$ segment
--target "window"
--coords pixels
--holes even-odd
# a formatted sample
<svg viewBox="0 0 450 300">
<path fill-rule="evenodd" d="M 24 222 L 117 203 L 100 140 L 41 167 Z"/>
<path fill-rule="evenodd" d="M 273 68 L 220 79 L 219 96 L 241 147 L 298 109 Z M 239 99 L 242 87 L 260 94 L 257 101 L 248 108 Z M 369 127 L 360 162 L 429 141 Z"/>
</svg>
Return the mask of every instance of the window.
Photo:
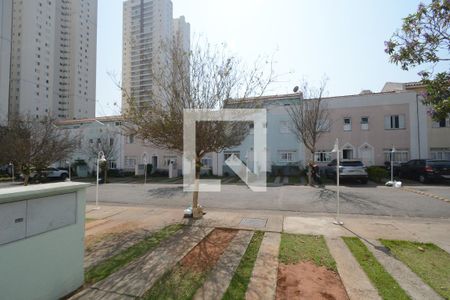
<svg viewBox="0 0 450 300">
<path fill-rule="evenodd" d="M 289 122 L 287 121 L 280 121 L 280 133 L 289 133 L 290 131 L 289 126 Z"/>
<path fill-rule="evenodd" d="M 368 130 L 369 128 L 369 118 L 367 117 L 361 117 L 361 130 Z"/>
<path fill-rule="evenodd" d="M 175 166 L 177 162 L 177 157 L 175 156 L 164 156 L 164 166 L 168 167 L 170 164 L 170 162 L 173 162 Z"/>
<path fill-rule="evenodd" d="M 394 153 L 393 159 L 394 163 L 398 163 L 407 162 L 409 159 L 409 151 L 407 150 L 397 150 Z M 386 162 L 390 162 L 391 160 L 391 153 L 392 155 L 391 149 L 384 149 L 384 159 Z"/>
<path fill-rule="evenodd" d="M 224 151 L 224 160 L 226 160 L 233 155 L 234 155 L 238 158 L 240 158 L 240 151 Z"/>
<path fill-rule="evenodd" d="M 110 138 L 110 145 L 111 147 L 114 146 L 114 138 Z"/>
<path fill-rule="evenodd" d="M 405 127 L 405 116 L 403 115 L 391 115 L 389 116 L 385 116 L 385 129 L 404 129 Z"/>
<path fill-rule="evenodd" d="M 320 162 L 327 162 L 331 161 L 331 152 L 327 151 L 319 151 L 315 152 L 315 161 Z"/>
<path fill-rule="evenodd" d="M 344 120 L 344 131 L 351 131 L 352 129 L 352 125 L 351 118 L 349 117 L 345 117 Z"/>
<path fill-rule="evenodd" d="M 202 167 L 207 168 L 212 168 L 212 158 L 210 157 L 203 157 L 201 161 Z"/>
<path fill-rule="evenodd" d="M 131 136 L 128 136 L 127 140 L 128 144 L 133 144 L 134 142 L 134 135 L 129 135 Z"/>
<path fill-rule="evenodd" d="M 435 128 L 441 128 L 450 127 L 450 118 L 445 118 L 447 119 L 443 119 L 437 122 L 435 121 L 433 121 L 432 127 Z"/>
<path fill-rule="evenodd" d="M 347 149 L 343 149 L 342 151 L 342 155 L 343 159 L 353 159 L 353 149 L 349 148 Z"/>
<path fill-rule="evenodd" d="M 109 167 L 109 169 L 117 169 L 117 165 L 116 161 L 108 161 Z"/>
<path fill-rule="evenodd" d="M 450 148 L 431 148 L 430 151 L 430 157 L 431 159 L 440 160 L 450 160 Z"/>
<path fill-rule="evenodd" d="M 138 159 L 134 156 L 126 156 L 124 157 L 125 163 L 125 167 L 128 168 L 134 168 L 136 164 L 137 160 Z"/>
<path fill-rule="evenodd" d="M 295 153 L 294 151 L 279 151 L 279 158 L 280 162 L 292 162 L 294 161 Z"/>
</svg>

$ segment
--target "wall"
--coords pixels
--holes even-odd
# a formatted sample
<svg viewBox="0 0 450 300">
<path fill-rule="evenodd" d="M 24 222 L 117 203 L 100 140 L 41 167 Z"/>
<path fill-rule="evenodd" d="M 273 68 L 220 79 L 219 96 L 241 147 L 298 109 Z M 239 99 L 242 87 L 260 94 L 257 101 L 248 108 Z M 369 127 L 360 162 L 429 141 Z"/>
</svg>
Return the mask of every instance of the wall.
<svg viewBox="0 0 450 300">
<path fill-rule="evenodd" d="M 83 267 L 84 251 L 85 198 L 85 188 L 89 185 L 79 183 L 67 182 L 25 187 L 5 188 L 0 191 L 0 207 L 6 202 L 14 202 L 28 200 L 28 205 L 45 197 L 59 197 L 74 194 L 76 198 L 76 223 L 39 234 L 20 240 L 0 245 L 0 288 L 1 294 L 0 298 L 20 300 L 24 299 L 58 299 L 75 290 L 84 283 L 84 271 Z M 41 206 L 43 214 L 53 211 Z"/>
</svg>

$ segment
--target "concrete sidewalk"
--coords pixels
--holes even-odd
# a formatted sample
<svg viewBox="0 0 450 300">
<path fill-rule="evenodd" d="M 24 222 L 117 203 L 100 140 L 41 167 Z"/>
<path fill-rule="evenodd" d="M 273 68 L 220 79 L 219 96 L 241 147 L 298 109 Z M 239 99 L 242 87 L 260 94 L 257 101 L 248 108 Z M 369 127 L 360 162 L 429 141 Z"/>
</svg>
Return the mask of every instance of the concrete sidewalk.
<svg viewBox="0 0 450 300">
<path fill-rule="evenodd" d="M 344 226 L 333 225 L 336 215 L 304 213 L 244 210 L 207 210 L 207 214 L 200 220 L 183 219 L 183 210 L 174 208 L 159 208 L 143 205 L 130 205 L 102 204 L 102 209 L 92 211 L 93 205 L 87 205 L 87 218 L 103 219 L 99 225 L 87 230 L 87 234 L 96 234 L 116 224 L 130 223 L 134 226 L 151 230 L 155 230 L 172 223 L 179 222 L 196 226 L 209 227 L 219 227 L 280 232 L 323 235 L 327 237 L 356 236 L 366 239 L 395 239 L 434 243 L 450 253 L 450 219 L 439 219 L 396 217 L 386 217 L 355 215 L 341 215 Z"/>
</svg>

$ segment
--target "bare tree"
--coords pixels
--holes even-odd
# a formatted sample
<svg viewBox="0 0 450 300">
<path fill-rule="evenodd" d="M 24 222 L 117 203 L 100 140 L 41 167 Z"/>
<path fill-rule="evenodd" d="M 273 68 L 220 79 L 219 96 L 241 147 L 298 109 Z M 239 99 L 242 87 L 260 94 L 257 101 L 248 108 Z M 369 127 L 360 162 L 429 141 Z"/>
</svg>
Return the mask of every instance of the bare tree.
<svg viewBox="0 0 450 300">
<path fill-rule="evenodd" d="M 102 132 L 96 139 L 85 143 L 87 145 L 84 149 L 84 153 L 88 156 L 90 160 L 93 159 L 96 161 L 100 152 L 104 152 L 103 153 L 107 161 L 100 165 L 102 171 L 104 171 L 104 184 L 107 180 L 107 174 L 109 167 L 109 162 L 115 160 L 117 155 L 117 146 L 119 134 L 118 132 L 114 130 L 102 129 Z"/>
<path fill-rule="evenodd" d="M 66 159 L 79 145 L 79 138 L 70 137 L 68 132 L 55 126 L 54 120 L 48 117 L 41 119 L 36 119 L 29 117 L 24 117 L 18 116 L 11 119 L 8 123 L 0 125 L 0 164 L 12 162 L 17 169 L 21 171 L 24 176 L 24 185 L 28 185 L 30 176 L 33 171 L 40 171 L 45 169 L 52 163 Z"/>
<path fill-rule="evenodd" d="M 203 47 L 198 42 L 192 51 L 185 51 L 176 39 L 174 42 L 163 46 L 166 56 L 162 64 L 152 67 L 152 77 L 153 91 L 145 101 L 135 101 L 134 95 L 128 91 L 123 91 L 128 100 L 128 107 L 125 113 L 126 118 L 134 125 L 129 127 L 129 131 L 144 140 L 148 141 L 156 147 L 171 150 L 179 153 L 183 152 L 183 117 L 184 109 L 223 109 L 228 99 L 242 99 L 261 96 L 273 79 L 272 63 L 266 60 L 259 59 L 252 67 L 248 68 L 237 58 L 227 54 L 224 48 L 215 48 L 206 43 Z M 195 176 L 197 183 L 200 176 L 201 160 L 204 155 L 211 152 L 220 152 L 225 149 L 239 145 L 248 133 L 249 127 L 245 122 L 196 122 L 196 169 Z M 198 203 L 198 192 L 193 192 L 193 218 L 200 218 L 203 213 Z"/>
<path fill-rule="evenodd" d="M 295 105 L 291 105 L 286 108 L 292 122 L 291 130 L 296 136 L 299 141 L 307 148 L 311 155 L 311 158 L 307 165 L 311 166 L 315 164 L 315 159 L 316 145 L 322 133 L 330 128 L 329 112 L 323 100 L 324 93 L 326 89 L 326 79 L 324 79 L 318 88 L 310 87 L 308 83 L 304 81 L 299 89 L 302 98 Z M 308 169 L 308 176 L 309 184 L 312 185 L 312 171 L 310 166 Z"/>
</svg>

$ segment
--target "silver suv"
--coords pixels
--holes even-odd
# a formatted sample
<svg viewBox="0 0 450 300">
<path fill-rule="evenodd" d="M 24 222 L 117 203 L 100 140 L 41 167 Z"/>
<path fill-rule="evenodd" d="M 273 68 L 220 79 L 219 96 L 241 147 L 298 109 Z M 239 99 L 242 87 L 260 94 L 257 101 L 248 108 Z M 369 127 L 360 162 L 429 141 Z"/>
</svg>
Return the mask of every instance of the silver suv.
<svg viewBox="0 0 450 300">
<path fill-rule="evenodd" d="M 340 173 L 339 180 L 355 180 L 359 181 L 364 184 L 367 184 L 368 180 L 368 176 L 367 169 L 361 161 L 357 160 L 344 160 L 340 161 L 339 172 Z M 335 158 L 334 160 L 329 163 L 325 171 L 327 178 L 331 178 L 336 180 L 336 166 L 337 162 Z"/>
</svg>

